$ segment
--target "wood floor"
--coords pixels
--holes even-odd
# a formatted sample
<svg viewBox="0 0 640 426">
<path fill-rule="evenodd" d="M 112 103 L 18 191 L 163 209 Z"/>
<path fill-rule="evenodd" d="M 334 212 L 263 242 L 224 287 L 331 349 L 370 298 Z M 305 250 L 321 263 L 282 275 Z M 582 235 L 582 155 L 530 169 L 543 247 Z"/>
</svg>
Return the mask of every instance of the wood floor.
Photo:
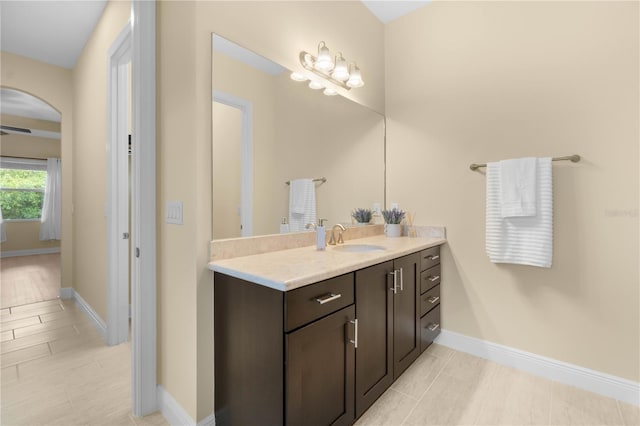
<svg viewBox="0 0 640 426">
<path fill-rule="evenodd" d="M 61 278 L 60 253 L 50 254 L 10 257 L 0 259 L 0 308 L 5 308 L 55 299 L 59 296 Z"/>
<path fill-rule="evenodd" d="M 53 300 L 1 309 L 0 328 L 2 339 L 0 345 L 0 380 L 1 384 L 0 403 L 0 425 L 127 425 L 168 425 L 160 413 L 141 418 L 133 417 L 131 413 L 131 381 L 130 343 L 110 347 L 105 345 L 100 335 L 81 310 L 70 300 Z"/>
</svg>

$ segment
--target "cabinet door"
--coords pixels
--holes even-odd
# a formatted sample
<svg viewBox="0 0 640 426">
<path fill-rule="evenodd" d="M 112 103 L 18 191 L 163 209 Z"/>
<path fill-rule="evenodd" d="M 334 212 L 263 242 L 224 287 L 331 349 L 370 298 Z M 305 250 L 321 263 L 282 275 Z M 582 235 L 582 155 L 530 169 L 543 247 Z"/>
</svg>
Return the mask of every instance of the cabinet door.
<svg viewBox="0 0 640 426">
<path fill-rule="evenodd" d="M 394 260 L 394 269 L 396 270 L 397 290 L 394 296 L 394 380 L 417 358 L 420 352 L 419 305 L 419 284 L 417 280 L 419 271 L 420 255 L 417 253 Z"/>
<path fill-rule="evenodd" d="M 354 344 L 350 342 L 354 337 L 355 306 L 352 305 L 288 334 L 286 338 L 286 425 L 316 425 L 320 426 L 335 425 L 350 425 L 354 419 L 354 393 L 355 353 Z M 252 407 L 246 407 L 249 411 Z"/>
<path fill-rule="evenodd" d="M 393 380 L 393 299 L 394 295 L 391 289 L 391 272 L 393 268 L 393 262 L 389 261 L 356 272 L 356 316 L 358 320 L 358 346 L 356 350 L 356 417 L 360 416 L 391 384 Z"/>
</svg>

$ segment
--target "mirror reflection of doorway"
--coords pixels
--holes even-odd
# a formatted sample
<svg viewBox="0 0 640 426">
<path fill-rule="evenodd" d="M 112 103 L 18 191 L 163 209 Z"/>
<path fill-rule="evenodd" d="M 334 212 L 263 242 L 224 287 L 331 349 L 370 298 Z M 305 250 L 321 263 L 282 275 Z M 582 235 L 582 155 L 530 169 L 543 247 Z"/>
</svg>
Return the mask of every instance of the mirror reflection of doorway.
<svg viewBox="0 0 640 426">
<path fill-rule="evenodd" d="M 219 102 L 213 102 L 213 139 L 215 140 L 213 156 L 214 182 L 214 193 L 216 193 L 216 201 L 213 207 L 213 215 L 214 221 L 213 226 L 215 238 L 233 238 L 242 236 L 241 205 L 241 129 L 242 111 L 236 108 Z"/>
<path fill-rule="evenodd" d="M 226 238 L 247 237 L 253 235 L 253 134 L 252 130 L 253 122 L 253 106 L 251 102 L 231 94 L 214 90 L 212 110 L 213 162 L 213 191 L 216 196 L 213 203 L 213 237 L 217 239 Z"/>
<path fill-rule="evenodd" d="M 8 88 L 0 88 L 1 127 L 0 140 L 2 151 L 0 158 L 0 203 L 1 215 L 0 272 L 2 279 L 0 285 L 0 308 L 4 309 L 58 298 L 60 294 L 61 275 L 60 232 L 60 193 L 61 153 L 60 134 L 61 114 L 47 103 L 28 93 Z"/>
</svg>

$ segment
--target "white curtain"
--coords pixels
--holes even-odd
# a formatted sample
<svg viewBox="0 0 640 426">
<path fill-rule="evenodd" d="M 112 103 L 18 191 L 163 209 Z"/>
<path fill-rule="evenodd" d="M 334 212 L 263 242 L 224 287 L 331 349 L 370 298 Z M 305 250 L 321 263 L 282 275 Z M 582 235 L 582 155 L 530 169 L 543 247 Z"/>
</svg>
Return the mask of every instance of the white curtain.
<svg viewBox="0 0 640 426">
<path fill-rule="evenodd" d="M 0 208 L 0 242 L 5 242 L 6 240 L 6 234 L 3 219 L 1 206 Z"/>
<path fill-rule="evenodd" d="M 40 240 L 60 240 L 61 232 L 61 160 L 56 158 L 47 158 L 47 176 L 44 199 L 41 217 Z"/>
</svg>

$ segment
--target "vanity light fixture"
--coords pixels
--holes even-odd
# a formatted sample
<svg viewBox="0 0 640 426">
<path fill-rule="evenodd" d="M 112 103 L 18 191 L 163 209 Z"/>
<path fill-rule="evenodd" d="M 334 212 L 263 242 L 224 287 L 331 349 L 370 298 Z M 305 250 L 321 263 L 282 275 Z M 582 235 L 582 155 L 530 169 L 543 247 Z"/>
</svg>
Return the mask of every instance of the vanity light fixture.
<svg viewBox="0 0 640 426">
<path fill-rule="evenodd" d="M 302 66 L 307 70 L 311 72 L 333 84 L 346 90 L 353 88 L 363 87 L 364 83 L 361 73 L 355 62 L 348 62 L 340 52 L 334 58 L 323 40 L 318 44 L 318 52 L 316 57 L 305 51 L 300 52 L 299 58 Z M 315 80 L 310 80 L 309 87 L 313 89 L 325 89 L 324 94 L 330 96 L 336 95 L 339 92 L 334 88 L 329 88 L 324 84 Z M 296 81 L 305 81 L 309 78 L 298 72 L 293 72 L 290 78 Z"/>
</svg>

